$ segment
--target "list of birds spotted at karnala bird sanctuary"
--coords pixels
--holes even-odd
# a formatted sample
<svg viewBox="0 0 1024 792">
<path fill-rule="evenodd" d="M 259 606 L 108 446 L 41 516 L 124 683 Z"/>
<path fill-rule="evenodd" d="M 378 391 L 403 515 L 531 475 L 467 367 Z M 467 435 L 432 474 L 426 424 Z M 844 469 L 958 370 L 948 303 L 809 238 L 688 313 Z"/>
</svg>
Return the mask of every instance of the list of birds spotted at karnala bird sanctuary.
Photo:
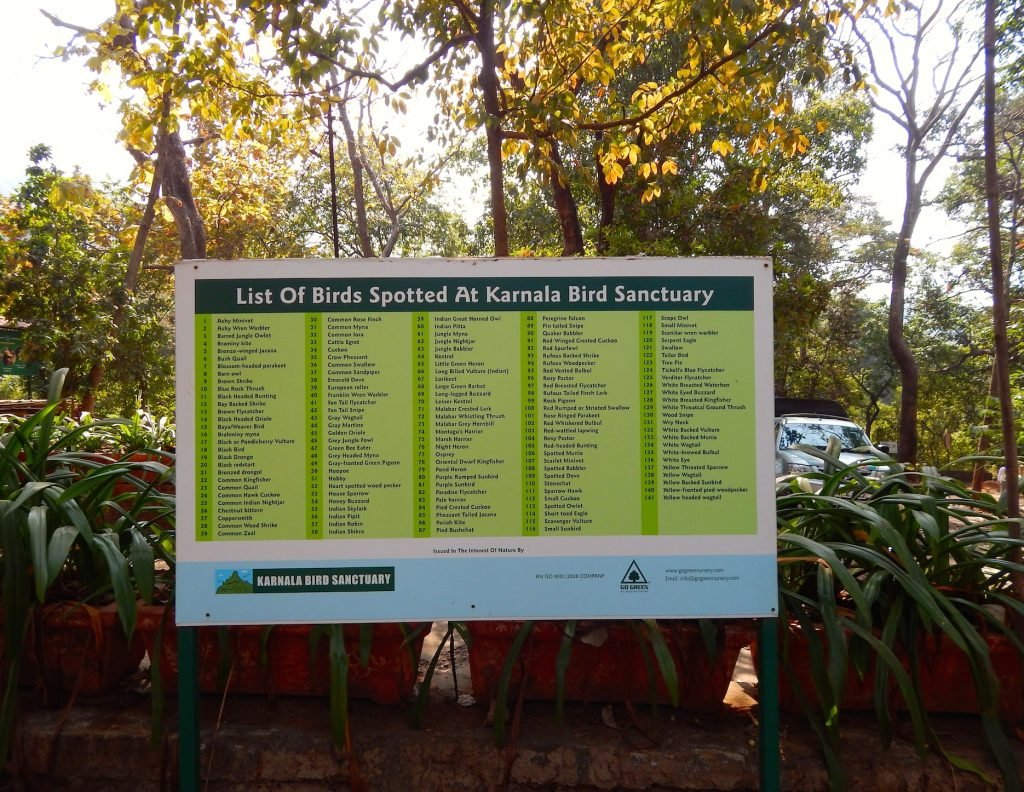
<svg viewBox="0 0 1024 792">
<path fill-rule="evenodd" d="M 753 534 L 757 529 L 755 437 L 754 281 L 752 277 L 674 274 L 538 275 L 519 276 L 509 267 L 500 275 L 468 273 L 413 276 L 291 277 L 285 262 L 273 277 L 233 277 L 229 267 L 194 281 L 195 533 L 196 542 L 324 541 L 378 539 L 526 539 Z M 523 552 L 504 541 L 502 552 Z"/>
</svg>

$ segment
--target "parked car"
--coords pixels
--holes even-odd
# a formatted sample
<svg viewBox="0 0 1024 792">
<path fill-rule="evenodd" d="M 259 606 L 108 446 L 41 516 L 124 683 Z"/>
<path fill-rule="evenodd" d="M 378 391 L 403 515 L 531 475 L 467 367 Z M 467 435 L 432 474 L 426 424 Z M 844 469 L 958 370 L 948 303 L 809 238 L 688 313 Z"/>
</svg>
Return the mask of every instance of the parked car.
<svg viewBox="0 0 1024 792">
<path fill-rule="evenodd" d="M 863 429 L 849 417 L 844 408 L 835 401 L 829 400 L 776 398 L 775 435 L 775 477 L 796 474 L 820 473 L 824 471 L 825 462 L 799 447 L 803 446 L 825 451 L 832 437 L 839 440 L 839 459 L 847 465 L 868 462 L 886 454 L 887 449 L 874 446 Z M 873 475 L 885 470 L 885 466 L 869 465 L 864 472 Z"/>
</svg>

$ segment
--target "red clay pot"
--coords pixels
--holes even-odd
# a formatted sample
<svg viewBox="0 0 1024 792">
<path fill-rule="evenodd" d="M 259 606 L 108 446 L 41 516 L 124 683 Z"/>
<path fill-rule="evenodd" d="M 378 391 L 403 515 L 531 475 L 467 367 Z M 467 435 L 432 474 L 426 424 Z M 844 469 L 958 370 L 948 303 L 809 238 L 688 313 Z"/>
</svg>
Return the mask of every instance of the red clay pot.
<svg viewBox="0 0 1024 792">
<path fill-rule="evenodd" d="M 252 626 L 198 627 L 199 691 L 207 693 L 227 691 L 243 694 L 324 696 L 329 693 L 328 638 L 321 635 L 314 652 L 311 648 L 312 625 L 277 625 L 272 627 Z M 360 664 L 360 625 L 345 625 L 343 634 L 349 659 L 348 689 L 351 697 L 369 699 L 380 704 L 394 704 L 410 699 L 417 678 L 419 658 L 426 629 L 421 629 L 409 644 L 399 624 L 374 624 L 370 656 L 366 666 Z M 165 691 L 175 691 L 178 683 L 178 637 L 172 610 L 165 613 L 161 606 L 140 606 L 137 629 L 152 660 L 156 653 L 155 640 L 158 630 L 161 637 L 161 672 Z M 415 630 L 418 625 L 409 625 L 406 629 Z"/>
<path fill-rule="evenodd" d="M 111 693 L 129 675 L 137 671 L 143 655 L 142 645 L 125 637 L 115 604 L 97 607 L 81 603 L 62 602 L 41 606 L 36 615 L 34 641 L 38 671 L 49 689 L 89 696 Z"/>
<path fill-rule="evenodd" d="M 919 672 L 921 704 L 930 713 L 978 714 L 978 702 L 966 657 L 945 635 L 936 637 L 923 636 L 919 651 L 920 665 Z M 989 648 L 992 665 L 999 683 L 1000 718 L 1009 721 L 1024 719 L 1024 663 L 1020 654 L 1009 640 L 1001 634 L 989 633 L 984 636 Z M 784 660 L 786 668 L 780 671 L 780 709 L 790 713 L 801 713 L 800 698 L 797 693 L 797 686 L 813 706 L 817 701 L 810 664 L 808 644 L 799 627 L 793 625 L 790 629 L 788 654 Z M 874 709 L 874 675 L 871 671 L 861 679 L 851 667 L 848 674 L 841 705 L 842 709 L 850 711 L 869 711 Z M 907 709 L 890 674 L 889 683 L 890 704 L 897 710 Z"/>
<path fill-rule="evenodd" d="M 621 621 L 589 621 L 578 624 L 565 681 L 566 700 L 605 702 L 647 702 L 652 700 L 648 662 L 654 673 L 654 701 L 669 702 L 669 697 L 648 639 L 640 639 L 630 623 Z M 752 631 L 734 624 L 719 628 L 717 657 L 711 661 L 696 621 L 663 621 L 658 624 L 674 659 L 680 686 L 680 708 L 691 711 L 716 712 L 722 708 L 739 652 L 752 638 Z M 513 668 L 512 685 L 517 687 L 525 677 L 527 699 L 555 700 L 557 684 L 556 662 L 562 643 L 563 622 L 540 621 L 535 623 Z M 474 696 L 488 701 L 496 695 L 501 674 L 512 643 L 522 624 L 514 621 L 478 621 L 467 624 L 472 641 L 468 650 Z"/>
</svg>

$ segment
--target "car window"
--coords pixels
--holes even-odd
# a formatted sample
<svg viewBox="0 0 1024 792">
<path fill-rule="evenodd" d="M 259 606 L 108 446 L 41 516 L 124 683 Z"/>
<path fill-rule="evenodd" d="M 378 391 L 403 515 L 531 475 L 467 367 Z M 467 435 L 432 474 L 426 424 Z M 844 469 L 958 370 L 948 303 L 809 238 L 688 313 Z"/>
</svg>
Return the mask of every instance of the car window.
<svg viewBox="0 0 1024 792">
<path fill-rule="evenodd" d="M 815 447 L 821 450 L 825 450 L 831 436 L 839 437 L 842 451 L 849 451 L 871 445 L 868 439 L 861 428 L 851 425 L 828 424 L 814 423 L 787 423 L 782 429 L 780 434 L 779 449 L 783 450 L 795 445 L 806 445 Z"/>
</svg>

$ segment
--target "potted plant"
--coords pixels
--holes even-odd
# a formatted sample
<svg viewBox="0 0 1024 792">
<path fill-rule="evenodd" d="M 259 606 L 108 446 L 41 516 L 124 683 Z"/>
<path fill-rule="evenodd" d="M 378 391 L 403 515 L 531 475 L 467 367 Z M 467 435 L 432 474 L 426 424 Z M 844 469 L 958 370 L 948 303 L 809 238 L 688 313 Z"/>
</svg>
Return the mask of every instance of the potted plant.
<svg viewBox="0 0 1024 792">
<path fill-rule="evenodd" d="M 82 691 L 82 671 L 95 667 L 108 679 L 118 676 L 117 662 L 130 670 L 142 654 L 133 641 L 137 597 L 152 598 L 156 552 L 163 540 L 153 525 L 174 511 L 159 492 L 160 483 L 174 473 L 156 462 L 129 462 L 98 458 L 95 452 L 76 449 L 90 429 L 82 425 L 70 427 L 57 421 L 66 369 L 52 374 L 46 407 L 28 418 L 5 416 L 0 434 L 0 570 L 2 576 L 4 637 L 2 663 L 6 677 L 0 712 L 0 766 L 7 761 L 18 698 L 17 688 L 22 663 L 32 652 L 46 681 Z M 48 637 L 62 633 L 54 655 L 47 643 Z M 145 470 L 155 475 L 149 482 L 134 474 Z M 129 489 L 115 492 L 118 483 L 129 482 Z"/>
<path fill-rule="evenodd" d="M 929 724 L 928 706 L 940 703 L 927 685 L 938 676 L 948 685 L 948 676 L 935 673 L 942 649 L 969 673 L 957 686 L 970 691 L 990 747 L 1010 788 L 1021 782 L 1000 723 L 1000 699 L 1015 702 L 1005 714 L 1014 715 L 1020 705 L 1020 651 L 1024 649 L 997 614 L 997 610 L 1024 612 L 1010 592 L 1010 574 L 1021 568 L 1010 560 L 1010 548 L 1022 546 L 1020 540 L 1010 538 L 998 503 L 937 475 L 909 473 L 890 460 L 877 461 L 892 472 L 880 477 L 867 477 L 864 463 L 847 467 L 831 454 L 814 450 L 827 464 L 816 485 L 796 479 L 781 482 L 778 493 L 780 619 L 784 699 L 800 702 L 821 738 L 832 777 L 842 786 L 843 776 L 838 754 L 840 714 L 853 696 L 871 701 L 885 741 L 891 733 L 891 712 L 896 705 L 909 713 L 921 751 L 930 744 L 956 763 L 960 760 L 944 750 Z M 1016 664 L 1017 673 L 997 673 L 992 657 Z"/>
</svg>

